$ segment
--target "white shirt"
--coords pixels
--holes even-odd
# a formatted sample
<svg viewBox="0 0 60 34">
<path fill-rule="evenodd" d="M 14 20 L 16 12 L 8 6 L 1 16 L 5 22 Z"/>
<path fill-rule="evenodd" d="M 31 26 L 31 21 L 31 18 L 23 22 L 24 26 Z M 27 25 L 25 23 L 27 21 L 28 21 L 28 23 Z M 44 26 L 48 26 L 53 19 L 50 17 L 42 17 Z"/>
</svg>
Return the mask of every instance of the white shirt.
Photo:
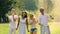
<svg viewBox="0 0 60 34">
<path fill-rule="evenodd" d="M 38 21 L 41 25 L 48 26 L 48 17 L 50 17 L 46 14 L 42 15 L 41 14 L 38 18 Z"/>
<path fill-rule="evenodd" d="M 10 27 L 12 28 L 16 27 L 16 24 L 13 20 L 13 15 L 11 15 L 8 17 L 10 21 Z M 19 17 L 16 15 L 14 15 L 14 19 L 17 19 Z"/>
</svg>

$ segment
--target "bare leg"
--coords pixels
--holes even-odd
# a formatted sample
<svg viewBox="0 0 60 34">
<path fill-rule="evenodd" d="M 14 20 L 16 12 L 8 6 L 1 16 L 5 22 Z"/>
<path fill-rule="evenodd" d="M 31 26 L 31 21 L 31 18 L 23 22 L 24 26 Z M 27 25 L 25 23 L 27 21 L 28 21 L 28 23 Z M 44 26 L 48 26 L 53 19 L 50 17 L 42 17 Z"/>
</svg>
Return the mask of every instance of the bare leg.
<svg viewBox="0 0 60 34">
<path fill-rule="evenodd" d="M 30 32 L 30 34 L 33 34 L 33 32 Z"/>
<path fill-rule="evenodd" d="M 33 34 L 37 34 L 37 30 L 33 32 Z"/>
</svg>

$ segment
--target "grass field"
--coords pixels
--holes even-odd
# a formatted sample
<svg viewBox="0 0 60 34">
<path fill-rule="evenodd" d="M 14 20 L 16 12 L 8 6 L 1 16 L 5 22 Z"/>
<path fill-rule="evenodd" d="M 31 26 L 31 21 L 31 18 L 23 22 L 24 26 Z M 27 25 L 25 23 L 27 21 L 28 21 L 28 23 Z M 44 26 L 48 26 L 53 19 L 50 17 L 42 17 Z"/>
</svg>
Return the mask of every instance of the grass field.
<svg viewBox="0 0 60 34">
<path fill-rule="evenodd" d="M 51 24 L 49 24 L 50 28 L 51 34 L 60 34 L 60 24 L 49 23 Z M 0 24 L 0 34 L 8 34 L 9 30 L 9 24 Z M 37 25 L 38 31 L 37 29 L 37 34 L 40 34 L 40 27 L 41 26 Z M 29 34 L 31 33 L 27 32 L 25 33 Z M 18 30 L 17 29 L 17 34 L 18 34 Z"/>
</svg>

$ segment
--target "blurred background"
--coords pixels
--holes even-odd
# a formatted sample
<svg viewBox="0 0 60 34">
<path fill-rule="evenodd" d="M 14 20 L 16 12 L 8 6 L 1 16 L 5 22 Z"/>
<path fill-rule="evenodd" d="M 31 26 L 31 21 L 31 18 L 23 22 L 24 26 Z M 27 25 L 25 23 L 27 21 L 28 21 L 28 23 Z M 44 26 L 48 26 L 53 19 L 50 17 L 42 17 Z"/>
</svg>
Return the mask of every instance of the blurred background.
<svg viewBox="0 0 60 34">
<path fill-rule="evenodd" d="M 60 20 L 60 14 L 59 16 L 60 12 L 60 9 L 59 11 L 60 7 L 60 1 L 59 3 L 60 0 L 0 0 L 0 23 L 7 23 L 8 21 L 7 13 L 9 16 L 11 8 L 15 8 L 16 9 L 16 13 L 19 15 L 20 15 L 22 11 L 27 11 L 29 13 L 33 13 L 37 16 L 39 14 L 39 10 L 42 6 L 44 8 L 46 13 L 48 13 L 48 14 L 53 16 L 55 18 L 54 21 L 59 22 Z"/>
<path fill-rule="evenodd" d="M 7 34 L 8 32 L 8 26 L 9 28 L 8 24 L 9 26 L 8 15 L 10 15 L 11 8 L 15 8 L 16 10 L 17 15 L 20 16 L 22 11 L 27 11 L 28 14 L 33 13 L 34 15 L 35 13 L 36 18 L 37 18 L 39 14 L 39 10 L 41 7 L 45 9 L 45 12 L 49 15 L 51 15 L 54 19 L 55 20 L 49 19 L 49 23 L 50 22 L 52 23 L 48 25 L 50 25 L 51 33 L 52 34 L 60 34 L 60 0 L 0 0 L 0 24 L 1 22 L 0 27 L 0 34 Z M 37 24 L 37 28 L 39 28 L 39 27 Z M 38 30 L 38 31 L 40 34 L 39 29 Z M 28 15 L 28 16 L 29 16 L 30 15 Z M 5 25 L 5 23 L 6 23 L 6 24 Z M 55 24 L 56 23 L 58 24 Z"/>
</svg>

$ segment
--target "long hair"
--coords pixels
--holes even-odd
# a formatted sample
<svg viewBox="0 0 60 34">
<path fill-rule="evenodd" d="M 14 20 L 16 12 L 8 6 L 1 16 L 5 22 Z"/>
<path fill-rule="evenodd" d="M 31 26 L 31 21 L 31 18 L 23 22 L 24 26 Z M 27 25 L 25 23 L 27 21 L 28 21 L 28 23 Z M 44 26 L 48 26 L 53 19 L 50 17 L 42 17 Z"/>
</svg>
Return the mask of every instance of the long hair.
<svg viewBox="0 0 60 34">
<path fill-rule="evenodd" d="M 27 18 L 27 12 L 23 12 L 22 11 L 22 15 L 23 17 L 23 13 L 25 13 L 24 19 L 25 18 Z"/>
</svg>

